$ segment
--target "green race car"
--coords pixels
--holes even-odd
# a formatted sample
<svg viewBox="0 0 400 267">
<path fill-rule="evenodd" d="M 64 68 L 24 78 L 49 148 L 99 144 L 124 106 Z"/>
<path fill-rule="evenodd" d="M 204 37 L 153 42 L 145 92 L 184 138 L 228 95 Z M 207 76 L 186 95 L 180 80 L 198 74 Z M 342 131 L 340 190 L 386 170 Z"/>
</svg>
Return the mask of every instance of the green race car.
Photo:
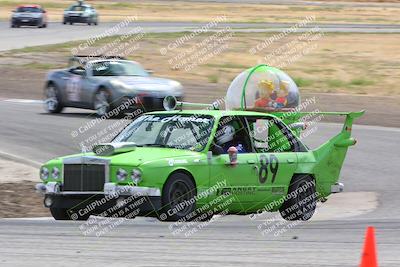
<svg viewBox="0 0 400 267">
<path fill-rule="evenodd" d="M 56 220 L 85 220 L 91 215 L 132 218 L 138 215 L 147 216 L 156 216 L 161 220 L 175 221 L 180 220 L 208 220 L 215 214 L 247 214 L 278 210 L 286 220 L 308 220 L 313 214 L 318 200 L 326 200 L 329 194 L 343 191 L 343 185 L 338 182 L 340 172 L 348 147 L 356 143 L 351 134 L 353 120 L 364 112 L 334 113 L 321 113 L 325 115 L 345 115 L 345 121 L 341 132 L 315 150 L 308 149 L 299 138 L 299 131 L 289 126 L 308 113 L 302 112 L 286 117 L 281 112 L 269 113 L 256 111 L 203 109 L 199 110 L 174 110 L 146 113 L 132 122 L 110 143 L 95 146 L 91 152 L 52 159 L 41 167 L 40 175 L 43 182 L 37 185 L 36 189 L 44 194 L 44 203 Z"/>
</svg>

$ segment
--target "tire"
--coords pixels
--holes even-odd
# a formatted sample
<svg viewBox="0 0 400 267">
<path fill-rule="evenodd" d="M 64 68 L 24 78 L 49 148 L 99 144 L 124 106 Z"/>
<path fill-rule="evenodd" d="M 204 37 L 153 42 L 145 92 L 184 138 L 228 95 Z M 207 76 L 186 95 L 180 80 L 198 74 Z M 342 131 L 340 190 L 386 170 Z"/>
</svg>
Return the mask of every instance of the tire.
<svg viewBox="0 0 400 267">
<path fill-rule="evenodd" d="M 77 213 L 73 213 L 73 212 L 69 214 L 68 209 L 62 208 L 50 208 L 50 211 L 52 215 L 55 220 L 69 220 L 86 221 L 90 216 L 90 214 L 89 214 L 82 216 L 78 215 Z M 76 217 L 74 216 L 75 214 L 76 216 Z"/>
<path fill-rule="evenodd" d="M 62 23 L 63 24 L 65 25 L 67 23 L 64 19 Z"/>
<path fill-rule="evenodd" d="M 43 28 L 47 28 L 47 23 L 45 23 L 44 25 L 43 23 Z"/>
<path fill-rule="evenodd" d="M 98 20 L 96 19 L 94 23 L 94 25 L 96 25 L 97 27 L 98 23 Z"/>
<path fill-rule="evenodd" d="M 313 215 L 315 211 L 317 199 L 316 194 L 315 183 L 314 179 L 310 176 L 306 175 L 295 175 L 292 179 L 288 192 L 288 197 L 282 205 L 279 210 L 281 215 L 285 220 L 292 221 L 298 221 L 296 220 L 306 221 L 310 219 Z"/>
<path fill-rule="evenodd" d="M 183 173 L 173 173 L 168 179 L 163 188 L 162 196 L 161 200 L 163 209 L 161 215 L 159 215 L 159 220 L 166 221 L 175 221 L 186 218 L 195 210 L 196 204 L 194 198 L 196 194 L 196 188 L 194 183 L 191 178 L 187 175 Z M 179 205 L 185 203 L 186 200 L 186 204 L 179 208 Z"/>
<path fill-rule="evenodd" d="M 100 89 L 95 93 L 94 98 L 94 108 L 96 111 L 96 115 L 99 117 L 106 115 L 111 109 L 110 99 L 110 95 L 109 91 L 103 88 L 104 89 Z"/>
<path fill-rule="evenodd" d="M 63 110 L 64 106 L 62 103 L 61 95 L 58 89 L 53 83 L 49 83 L 46 88 L 45 91 L 45 108 L 47 112 L 52 113 L 59 113 Z"/>
<path fill-rule="evenodd" d="M 10 25 L 11 28 L 15 28 L 15 25 L 13 24 Z"/>
<path fill-rule="evenodd" d="M 73 25 L 73 22 L 71 21 L 68 23 L 71 25 Z"/>
</svg>

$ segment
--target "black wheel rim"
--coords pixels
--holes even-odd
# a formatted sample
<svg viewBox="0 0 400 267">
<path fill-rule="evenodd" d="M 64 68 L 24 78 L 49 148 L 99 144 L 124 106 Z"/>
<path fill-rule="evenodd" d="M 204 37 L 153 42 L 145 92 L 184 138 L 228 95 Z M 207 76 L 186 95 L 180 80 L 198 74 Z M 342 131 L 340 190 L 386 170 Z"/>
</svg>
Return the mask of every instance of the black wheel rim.
<svg viewBox="0 0 400 267">
<path fill-rule="evenodd" d="M 179 216 L 185 215 L 191 210 L 192 206 L 188 201 L 190 201 L 192 196 L 189 185 L 186 183 L 182 181 L 176 181 L 173 185 L 172 183 L 171 189 L 169 194 L 170 206 L 172 211 Z M 184 205 L 182 204 L 185 203 Z"/>
</svg>

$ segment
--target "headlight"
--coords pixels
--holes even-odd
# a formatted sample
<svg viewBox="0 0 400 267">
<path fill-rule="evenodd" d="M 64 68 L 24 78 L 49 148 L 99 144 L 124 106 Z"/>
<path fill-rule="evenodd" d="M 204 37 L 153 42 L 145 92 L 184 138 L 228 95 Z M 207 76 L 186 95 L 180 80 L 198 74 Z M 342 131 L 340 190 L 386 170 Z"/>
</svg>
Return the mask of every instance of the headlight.
<svg viewBox="0 0 400 267">
<path fill-rule="evenodd" d="M 42 167 L 40 171 L 40 178 L 43 180 L 47 180 L 49 176 L 49 172 L 48 168 L 44 167 Z"/>
<path fill-rule="evenodd" d="M 125 170 L 121 168 L 120 167 L 117 171 L 116 175 L 118 180 L 118 181 L 122 181 L 126 180 L 126 179 L 128 176 L 128 172 Z"/>
<path fill-rule="evenodd" d="M 60 171 L 57 167 L 53 167 L 52 170 L 52 178 L 57 179 L 60 177 Z"/>
<path fill-rule="evenodd" d="M 137 185 L 142 179 L 142 175 L 141 171 L 137 169 L 133 169 L 132 171 L 131 178 L 134 184 Z"/>
</svg>

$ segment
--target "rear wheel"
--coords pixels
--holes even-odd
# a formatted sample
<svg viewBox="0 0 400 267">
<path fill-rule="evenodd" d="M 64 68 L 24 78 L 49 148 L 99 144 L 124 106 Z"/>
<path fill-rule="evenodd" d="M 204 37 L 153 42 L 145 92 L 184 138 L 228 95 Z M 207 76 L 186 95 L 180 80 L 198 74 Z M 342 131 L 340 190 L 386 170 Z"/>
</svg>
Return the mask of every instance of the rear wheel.
<svg viewBox="0 0 400 267">
<path fill-rule="evenodd" d="M 45 109 L 50 113 L 60 113 L 64 107 L 62 103 L 60 93 L 54 84 L 50 83 L 51 84 L 48 84 L 45 90 Z"/>
<path fill-rule="evenodd" d="M 305 221 L 309 220 L 313 215 L 315 211 L 317 199 L 316 195 L 315 182 L 313 178 L 307 175 L 298 175 L 294 176 L 289 187 L 288 196 L 287 198 L 279 210 L 283 218 L 290 221 L 300 220 Z"/>
<path fill-rule="evenodd" d="M 163 208 L 162 213 L 159 217 L 160 220 L 171 221 L 176 221 L 182 218 L 189 218 L 190 213 L 194 211 L 196 204 L 194 198 L 196 194 L 196 189 L 194 184 L 191 178 L 187 175 L 183 173 L 175 173 L 169 178 L 164 186 L 162 196 L 162 204 Z"/>
<path fill-rule="evenodd" d="M 110 110 L 110 95 L 107 90 L 103 89 L 101 89 L 97 91 L 94 97 L 94 107 L 96 111 L 97 116 L 101 117 L 102 116 L 106 115 Z"/>
</svg>

